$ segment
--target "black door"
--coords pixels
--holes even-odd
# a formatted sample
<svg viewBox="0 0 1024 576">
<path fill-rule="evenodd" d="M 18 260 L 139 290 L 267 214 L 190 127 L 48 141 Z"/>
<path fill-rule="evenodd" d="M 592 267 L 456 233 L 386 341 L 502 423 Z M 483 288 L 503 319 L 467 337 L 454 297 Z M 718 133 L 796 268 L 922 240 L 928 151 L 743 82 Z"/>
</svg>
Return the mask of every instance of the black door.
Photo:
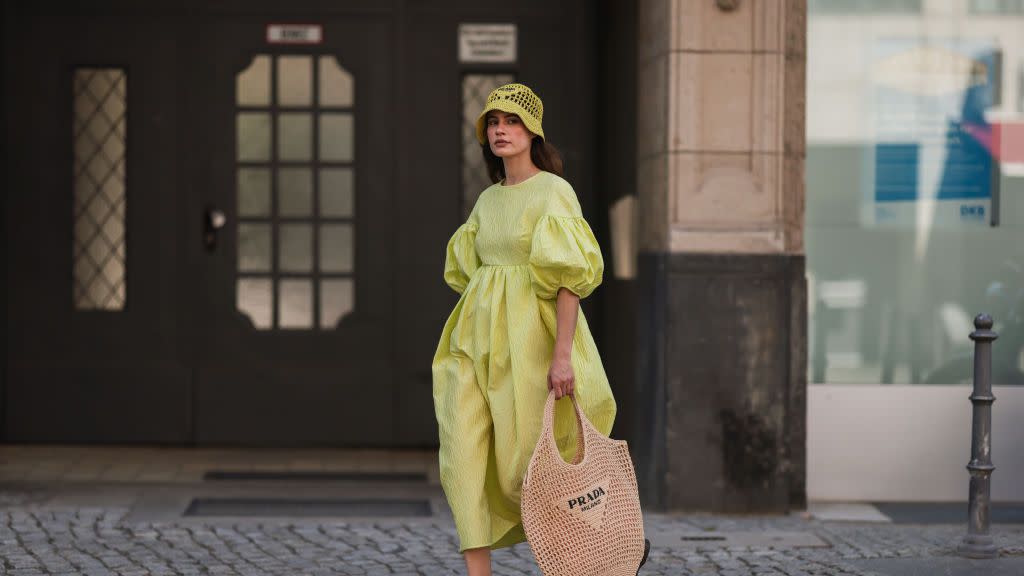
<svg viewBox="0 0 1024 576">
<path fill-rule="evenodd" d="M 194 409 L 196 442 L 206 444 L 371 446 L 390 444 L 393 433 L 392 345 L 394 278 L 392 96 L 392 28 L 390 18 L 363 14 L 338 14 L 302 20 L 300 27 L 275 28 L 296 19 L 264 12 L 256 15 L 234 13 L 205 17 L 200 40 L 202 74 L 191 103 L 195 108 L 195 196 L 192 232 L 198 260 L 197 379 Z"/>
<path fill-rule="evenodd" d="M 80 13 L 81 7 L 48 10 L 19 2 L 5 13 L 19 24 L 7 27 L 5 54 L 5 97 L 7 126 L 8 300 L 5 440 L 12 442 L 109 443 L 180 443 L 188 441 L 191 374 L 179 344 L 177 221 L 182 181 L 176 176 L 177 108 L 176 41 L 158 19 L 115 13 L 90 3 L 93 13 Z"/>
</svg>

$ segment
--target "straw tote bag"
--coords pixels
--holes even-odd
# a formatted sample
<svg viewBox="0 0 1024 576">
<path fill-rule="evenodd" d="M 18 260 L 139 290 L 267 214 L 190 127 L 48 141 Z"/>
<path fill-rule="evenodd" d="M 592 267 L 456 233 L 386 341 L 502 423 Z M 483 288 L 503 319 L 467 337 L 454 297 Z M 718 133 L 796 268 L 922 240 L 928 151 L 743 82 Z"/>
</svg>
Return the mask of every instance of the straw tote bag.
<svg viewBox="0 0 1024 576">
<path fill-rule="evenodd" d="M 552 390 L 546 401 L 540 437 L 528 466 L 521 491 L 521 517 L 527 539 L 544 576 L 635 576 L 644 554 L 644 533 L 636 479 L 626 442 L 607 439 L 587 420 L 575 398 L 571 396 L 577 418 L 577 452 L 571 464 L 563 461 L 555 442 L 553 432 L 555 396 Z"/>
</svg>

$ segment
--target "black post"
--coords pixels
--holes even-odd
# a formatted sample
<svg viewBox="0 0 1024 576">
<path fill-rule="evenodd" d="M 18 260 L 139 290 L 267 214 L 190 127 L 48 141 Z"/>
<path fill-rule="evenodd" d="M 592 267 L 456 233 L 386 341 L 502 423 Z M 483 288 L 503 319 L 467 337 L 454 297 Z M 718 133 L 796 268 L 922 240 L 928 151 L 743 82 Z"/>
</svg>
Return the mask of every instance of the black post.
<svg viewBox="0 0 1024 576">
<path fill-rule="evenodd" d="M 993 558 L 999 553 L 989 532 L 990 520 L 990 477 L 994 467 L 991 461 L 991 408 L 995 398 L 992 394 L 991 377 L 991 356 L 992 342 L 999 336 L 992 331 L 993 321 L 988 314 L 980 314 L 974 320 L 976 330 L 969 336 L 975 343 L 973 394 L 969 397 L 973 405 L 972 456 L 967 468 L 971 474 L 969 497 L 969 517 L 968 532 L 958 548 L 959 555 L 971 558 Z"/>
</svg>

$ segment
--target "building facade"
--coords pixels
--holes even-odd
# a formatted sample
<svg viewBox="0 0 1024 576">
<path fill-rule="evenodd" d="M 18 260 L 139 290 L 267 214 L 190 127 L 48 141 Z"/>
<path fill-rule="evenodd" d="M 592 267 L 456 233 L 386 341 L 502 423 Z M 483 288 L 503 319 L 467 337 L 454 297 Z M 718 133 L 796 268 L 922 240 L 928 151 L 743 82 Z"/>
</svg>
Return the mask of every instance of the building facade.
<svg viewBox="0 0 1024 576">
<path fill-rule="evenodd" d="M 604 285 L 582 303 L 620 405 L 614 436 L 629 439 L 646 504 L 671 510 L 780 511 L 802 508 L 808 499 L 853 500 L 959 499 L 966 491 L 970 409 L 964 371 L 972 314 L 986 309 L 998 320 L 993 489 L 997 499 L 1024 499 L 1023 434 L 1012 422 L 1024 412 L 1021 324 L 1022 171 L 1018 136 L 1024 91 L 1020 1 L 681 0 L 517 2 L 191 0 L 161 7 L 111 0 L 70 9 L 39 3 L 6 3 L 4 41 L 7 162 L 5 302 L 7 334 L 0 442 L 280 447 L 429 448 L 437 445 L 429 367 L 441 326 L 457 297 L 440 279 L 445 243 L 487 183 L 471 123 L 490 89 L 516 79 L 532 86 L 545 101 L 545 133 L 565 156 L 566 173 L 604 250 Z"/>
</svg>

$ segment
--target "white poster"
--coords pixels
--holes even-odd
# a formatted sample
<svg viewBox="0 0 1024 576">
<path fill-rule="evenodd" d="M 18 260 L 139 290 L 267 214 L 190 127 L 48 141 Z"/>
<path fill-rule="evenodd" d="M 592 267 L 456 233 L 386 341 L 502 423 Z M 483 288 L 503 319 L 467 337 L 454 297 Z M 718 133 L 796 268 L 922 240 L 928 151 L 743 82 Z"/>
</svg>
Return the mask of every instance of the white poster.
<svg viewBox="0 0 1024 576">
<path fill-rule="evenodd" d="M 515 24 L 474 24 L 464 23 L 459 25 L 458 33 L 459 53 L 459 63 L 515 63 L 517 58 L 517 29 Z"/>
</svg>

